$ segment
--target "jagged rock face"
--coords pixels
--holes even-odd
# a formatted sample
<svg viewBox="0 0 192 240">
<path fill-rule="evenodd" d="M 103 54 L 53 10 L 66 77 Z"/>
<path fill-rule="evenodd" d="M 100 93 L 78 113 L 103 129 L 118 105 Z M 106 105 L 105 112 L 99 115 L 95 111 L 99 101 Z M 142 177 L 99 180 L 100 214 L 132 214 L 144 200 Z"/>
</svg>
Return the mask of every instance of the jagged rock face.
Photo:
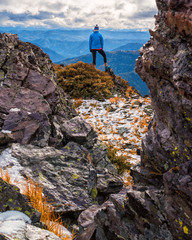
<svg viewBox="0 0 192 240">
<path fill-rule="evenodd" d="M 69 120 L 77 115 L 66 95 L 62 91 L 57 85 L 56 81 L 56 77 L 51 60 L 40 48 L 32 44 L 23 42 L 19 40 L 17 35 L 9 34 L 0 34 L 0 85 L 0 128 L 5 134 L 8 130 L 11 132 L 15 141 L 23 144 L 27 144 L 31 143 L 43 147 L 49 145 L 62 146 L 66 143 L 65 132 L 62 132 L 60 125 L 66 120 Z"/>
<path fill-rule="evenodd" d="M 172 240 L 183 239 L 187 240 L 191 238 L 192 200 L 192 90 L 192 44 L 191 40 L 192 30 L 192 14 L 191 9 L 192 5 L 191 1 L 179 0 L 156 0 L 158 11 L 156 18 L 156 26 L 154 31 L 150 30 L 152 38 L 140 49 L 141 55 L 136 63 L 136 71 L 147 84 L 150 90 L 153 108 L 155 112 L 153 119 L 149 126 L 149 130 L 146 136 L 143 140 L 143 147 L 141 165 L 136 167 L 132 171 L 134 179 L 134 186 L 110 197 L 110 200 L 103 205 L 88 209 L 80 215 L 79 222 L 82 232 L 75 240 L 91 240 L 95 239 L 116 240 L 124 239 L 137 240 L 160 239 Z M 94 217 L 90 218 L 91 213 Z"/>
<path fill-rule="evenodd" d="M 152 38 L 145 44 L 141 50 L 141 56 L 136 63 L 136 71 L 147 84 L 149 88 L 153 107 L 155 111 L 154 117 L 147 135 L 143 141 L 143 146 L 142 165 L 152 171 L 161 174 L 174 167 L 191 159 L 192 153 L 192 65 L 192 45 L 191 41 L 192 27 L 192 18 L 191 5 L 190 1 L 177 1 L 171 0 L 169 1 L 157 1 L 157 5 L 159 10 L 156 19 L 155 29 L 150 31 Z"/>
</svg>

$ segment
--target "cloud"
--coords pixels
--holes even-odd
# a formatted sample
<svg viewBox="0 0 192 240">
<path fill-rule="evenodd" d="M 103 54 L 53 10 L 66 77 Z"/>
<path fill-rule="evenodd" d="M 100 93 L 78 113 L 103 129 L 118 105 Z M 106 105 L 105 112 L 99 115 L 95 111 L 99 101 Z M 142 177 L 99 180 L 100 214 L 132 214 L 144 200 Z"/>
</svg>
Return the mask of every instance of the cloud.
<svg viewBox="0 0 192 240">
<path fill-rule="evenodd" d="M 0 11 L 0 16 L 5 18 L 5 17 L 9 19 L 10 20 L 18 22 L 23 22 L 31 20 L 38 20 L 51 19 L 56 17 L 60 17 L 63 18 L 64 16 L 64 14 L 62 13 L 56 14 L 52 12 L 41 11 L 37 14 L 33 14 L 29 12 L 19 13 L 21 14 L 15 14 L 11 12 L 6 11 L 2 11 L 1 13 Z"/>
<path fill-rule="evenodd" d="M 141 11 L 134 14 L 131 18 L 134 19 L 144 19 L 153 17 L 157 12 L 157 10 L 155 9 L 150 9 L 152 10 L 145 11 Z"/>
<path fill-rule="evenodd" d="M 91 28 L 97 23 L 103 28 L 141 28 L 145 27 L 148 28 L 154 26 L 154 21 L 153 17 L 156 11 L 155 0 L 105 0 L 65 0 L 66 1 L 60 0 L 20 0 L 18 4 L 13 0 L 0 0 L 0 25 L 24 25 L 31 26 L 35 25 L 51 27 L 64 27 L 87 28 Z"/>
<path fill-rule="evenodd" d="M 115 8 L 116 10 L 120 10 L 124 9 L 125 5 L 125 3 L 119 3 L 119 2 L 115 4 Z"/>
</svg>

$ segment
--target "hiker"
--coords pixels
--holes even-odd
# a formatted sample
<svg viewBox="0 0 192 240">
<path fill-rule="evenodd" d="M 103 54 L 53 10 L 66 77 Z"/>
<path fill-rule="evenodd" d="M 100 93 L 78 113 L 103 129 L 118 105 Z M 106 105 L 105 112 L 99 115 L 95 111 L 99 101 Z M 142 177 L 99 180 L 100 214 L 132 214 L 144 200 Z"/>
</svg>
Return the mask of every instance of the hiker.
<svg viewBox="0 0 192 240">
<path fill-rule="evenodd" d="M 90 52 L 92 52 L 93 62 L 93 67 L 96 68 L 96 56 L 97 50 L 103 57 L 105 66 L 105 70 L 106 72 L 109 68 L 109 66 L 107 64 L 107 60 L 106 55 L 103 49 L 103 38 L 102 34 L 99 33 L 99 27 L 97 24 L 94 28 L 93 33 L 90 35 L 89 40 L 89 44 Z"/>
</svg>

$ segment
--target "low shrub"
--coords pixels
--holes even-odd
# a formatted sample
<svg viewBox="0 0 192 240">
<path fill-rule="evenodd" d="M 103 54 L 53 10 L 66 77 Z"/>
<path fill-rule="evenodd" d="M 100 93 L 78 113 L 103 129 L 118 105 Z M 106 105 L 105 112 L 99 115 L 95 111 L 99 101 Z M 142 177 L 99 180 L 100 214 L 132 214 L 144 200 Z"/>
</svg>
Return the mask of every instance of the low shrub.
<svg viewBox="0 0 192 240">
<path fill-rule="evenodd" d="M 68 93 L 71 97 L 76 99 L 80 98 L 84 98 L 84 99 L 88 98 L 103 99 L 108 98 L 112 96 L 112 91 L 114 87 L 114 83 L 112 78 L 109 74 L 96 69 L 88 63 L 79 62 L 77 63 L 68 65 L 64 67 L 55 64 L 54 66 L 58 79 L 59 84 L 63 89 L 66 93 Z"/>
</svg>

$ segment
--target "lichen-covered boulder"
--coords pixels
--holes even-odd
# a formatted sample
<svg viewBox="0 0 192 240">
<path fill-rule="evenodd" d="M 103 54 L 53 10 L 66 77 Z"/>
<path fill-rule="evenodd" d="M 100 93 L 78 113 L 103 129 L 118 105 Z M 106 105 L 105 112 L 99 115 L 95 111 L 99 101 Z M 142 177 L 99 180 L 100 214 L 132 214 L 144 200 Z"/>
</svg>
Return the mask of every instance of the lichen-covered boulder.
<svg viewBox="0 0 192 240">
<path fill-rule="evenodd" d="M 29 203 L 26 196 L 22 195 L 20 192 L 19 188 L 18 188 L 15 186 L 11 185 L 4 181 L 0 178 L 0 212 L 4 212 L 8 210 L 13 210 L 22 212 L 26 214 L 30 218 L 33 223 L 41 221 L 40 220 L 40 213 L 33 208 Z"/>
<path fill-rule="evenodd" d="M 51 201 L 55 207 L 55 211 L 64 213 L 71 212 L 78 214 L 96 202 L 103 202 L 106 197 L 110 194 L 119 192 L 123 185 L 122 179 L 112 172 L 106 167 L 102 169 L 100 168 L 97 169 L 97 164 L 94 166 L 91 162 L 91 153 L 84 146 L 74 142 L 70 142 L 60 150 L 48 146 L 43 148 L 32 145 L 27 145 L 13 144 L 11 148 L 11 155 L 18 160 L 19 164 L 24 168 L 20 171 L 23 176 L 27 176 L 36 182 L 39 182 L 43 187 L 44 193 Z M 108 161 L 105 155 L 106 161 Z"/>
</svg>

